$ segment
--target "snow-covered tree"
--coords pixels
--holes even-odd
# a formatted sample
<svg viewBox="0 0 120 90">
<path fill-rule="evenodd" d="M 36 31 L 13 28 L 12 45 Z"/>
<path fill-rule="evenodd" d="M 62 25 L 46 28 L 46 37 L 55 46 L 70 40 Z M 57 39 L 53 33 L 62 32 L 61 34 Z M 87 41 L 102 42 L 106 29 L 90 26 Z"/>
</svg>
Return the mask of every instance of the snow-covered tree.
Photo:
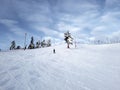
<svg viewBox="0 0 120 90">
<path fill-rule="evenodd" d="M 15 49 L 16 45 L 15 41 L 12 41 L 11 43 L 10 50 L 11 50 Z"/>
<path fill-rule="evenodd" d="M 73 38 L 71 36 L 71 32 L 70 34 L 68 30 L 65 34 L 64 32 L 64 38 L 65 36 L 64 40 L 65 40 L 67 44 L 67 48 L 69 48 L 69 45 L 72 44 L 73 44 Z"/>
<path fill-rule="evenodd" d="M 51 45 L 51 40 L 49 40 L 51 39 L 47 40 L 47 47 L 50 47 Z"/>
<path fill-rule="evenodd" d="M 41 43 L 41 47 L 46 47 L 46 43 L 44 39 Z"/>
<path fill-rule="evenodd" d="M 39 40 L 37 43 L 36 41 L 36 48 L 40 48 L 40 44 L 41 44 Z"/>
<path fill-rule="evenodd" d="M 31 39 L 30 44 L 28 48 L 29 49 L 34 49 L 35 47 L 34 43 L 34 39 L 32 35 Z"/>
<path fill-rule="evenodd" d="M 21 46 L 17 46 L 16 50 L 17 49 L 21 49 Z"/>
</svg>

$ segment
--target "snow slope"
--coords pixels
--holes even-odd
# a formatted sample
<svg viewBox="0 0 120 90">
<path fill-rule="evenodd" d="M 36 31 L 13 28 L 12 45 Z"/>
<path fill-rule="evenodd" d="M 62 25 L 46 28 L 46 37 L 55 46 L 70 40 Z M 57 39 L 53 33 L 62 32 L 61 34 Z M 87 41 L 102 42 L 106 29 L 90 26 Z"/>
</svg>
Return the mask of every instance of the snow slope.
<svg viewBox="0 0 120 90">
<path fill-rule="evenodd" d="M 113 44 L 109 45 L 80 45 L 76 48 L 72 47 L 71 49 L 67 49 L 65 45 L 60 45 L 47 48 L 38 49 L 30 50 L 22 51 L 24 50 L 12 51 L 4 52 L 0 52 L 0 90 L 120 90 L 120 44 L 116 44 L 112 45 Z M 54 47 L 56 50 L 56 54 L 51 53 Z"/>
</svg>

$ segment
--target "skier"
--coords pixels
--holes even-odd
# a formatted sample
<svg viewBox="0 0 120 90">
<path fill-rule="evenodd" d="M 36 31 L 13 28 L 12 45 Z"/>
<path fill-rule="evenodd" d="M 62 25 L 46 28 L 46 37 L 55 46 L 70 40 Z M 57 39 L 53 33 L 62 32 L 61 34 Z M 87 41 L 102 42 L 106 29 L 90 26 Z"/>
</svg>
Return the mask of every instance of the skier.
<svg viewBox="0 0 120 90">
<path fill-rule="evenodd" d="M 54 48 L 53 51 L 54 55 L 56 53 Z"/>
</svg>

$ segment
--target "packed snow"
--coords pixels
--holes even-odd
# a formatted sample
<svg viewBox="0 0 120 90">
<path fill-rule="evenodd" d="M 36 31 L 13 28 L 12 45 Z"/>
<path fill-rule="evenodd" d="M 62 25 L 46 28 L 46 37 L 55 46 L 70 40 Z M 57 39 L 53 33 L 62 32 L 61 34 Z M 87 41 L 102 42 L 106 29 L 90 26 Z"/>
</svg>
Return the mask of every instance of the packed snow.
<svg viewBox="0 0 120 90">
<path fill-rule="evenodd" d="M 29 50 L 15 50 L 4 52 L 0 52 L 0 90 L 120 90 L 120 44 L 99 45 L 80 45 L 75 48 L 73 46 L 69 49 L 66 48 L 66 45 L 62 44 L 64 45 L 59 45 L 46 48 L 35 49 Z M 54 54 L 52 49 L 56 49 L 56 53 Z"/>
</svg>

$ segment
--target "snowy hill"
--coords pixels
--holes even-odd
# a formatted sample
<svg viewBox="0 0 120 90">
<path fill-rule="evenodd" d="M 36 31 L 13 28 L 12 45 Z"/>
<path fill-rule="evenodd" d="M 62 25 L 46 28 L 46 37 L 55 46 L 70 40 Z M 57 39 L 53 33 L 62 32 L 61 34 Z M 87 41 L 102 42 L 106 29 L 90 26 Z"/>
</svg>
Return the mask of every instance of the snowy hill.
<svg viewBox="0 0 120 90">
<path fill-rule="evenodd" d="M 30 50 L 23 51 L 23 50 L 12 51 L 4 52 L 0 52 L 0 90 L 120 90 L 120 44 L 112 44 L 110 45 L 80 45 L 76 48 L 72 47 L 71 49 L 67 49 L 65 45 L 60 45 L 47 48 L 38 49 Z M 56 54 L 53 54 L 52 50 L 55 48 L 56 50 Z"/>
</svg>

